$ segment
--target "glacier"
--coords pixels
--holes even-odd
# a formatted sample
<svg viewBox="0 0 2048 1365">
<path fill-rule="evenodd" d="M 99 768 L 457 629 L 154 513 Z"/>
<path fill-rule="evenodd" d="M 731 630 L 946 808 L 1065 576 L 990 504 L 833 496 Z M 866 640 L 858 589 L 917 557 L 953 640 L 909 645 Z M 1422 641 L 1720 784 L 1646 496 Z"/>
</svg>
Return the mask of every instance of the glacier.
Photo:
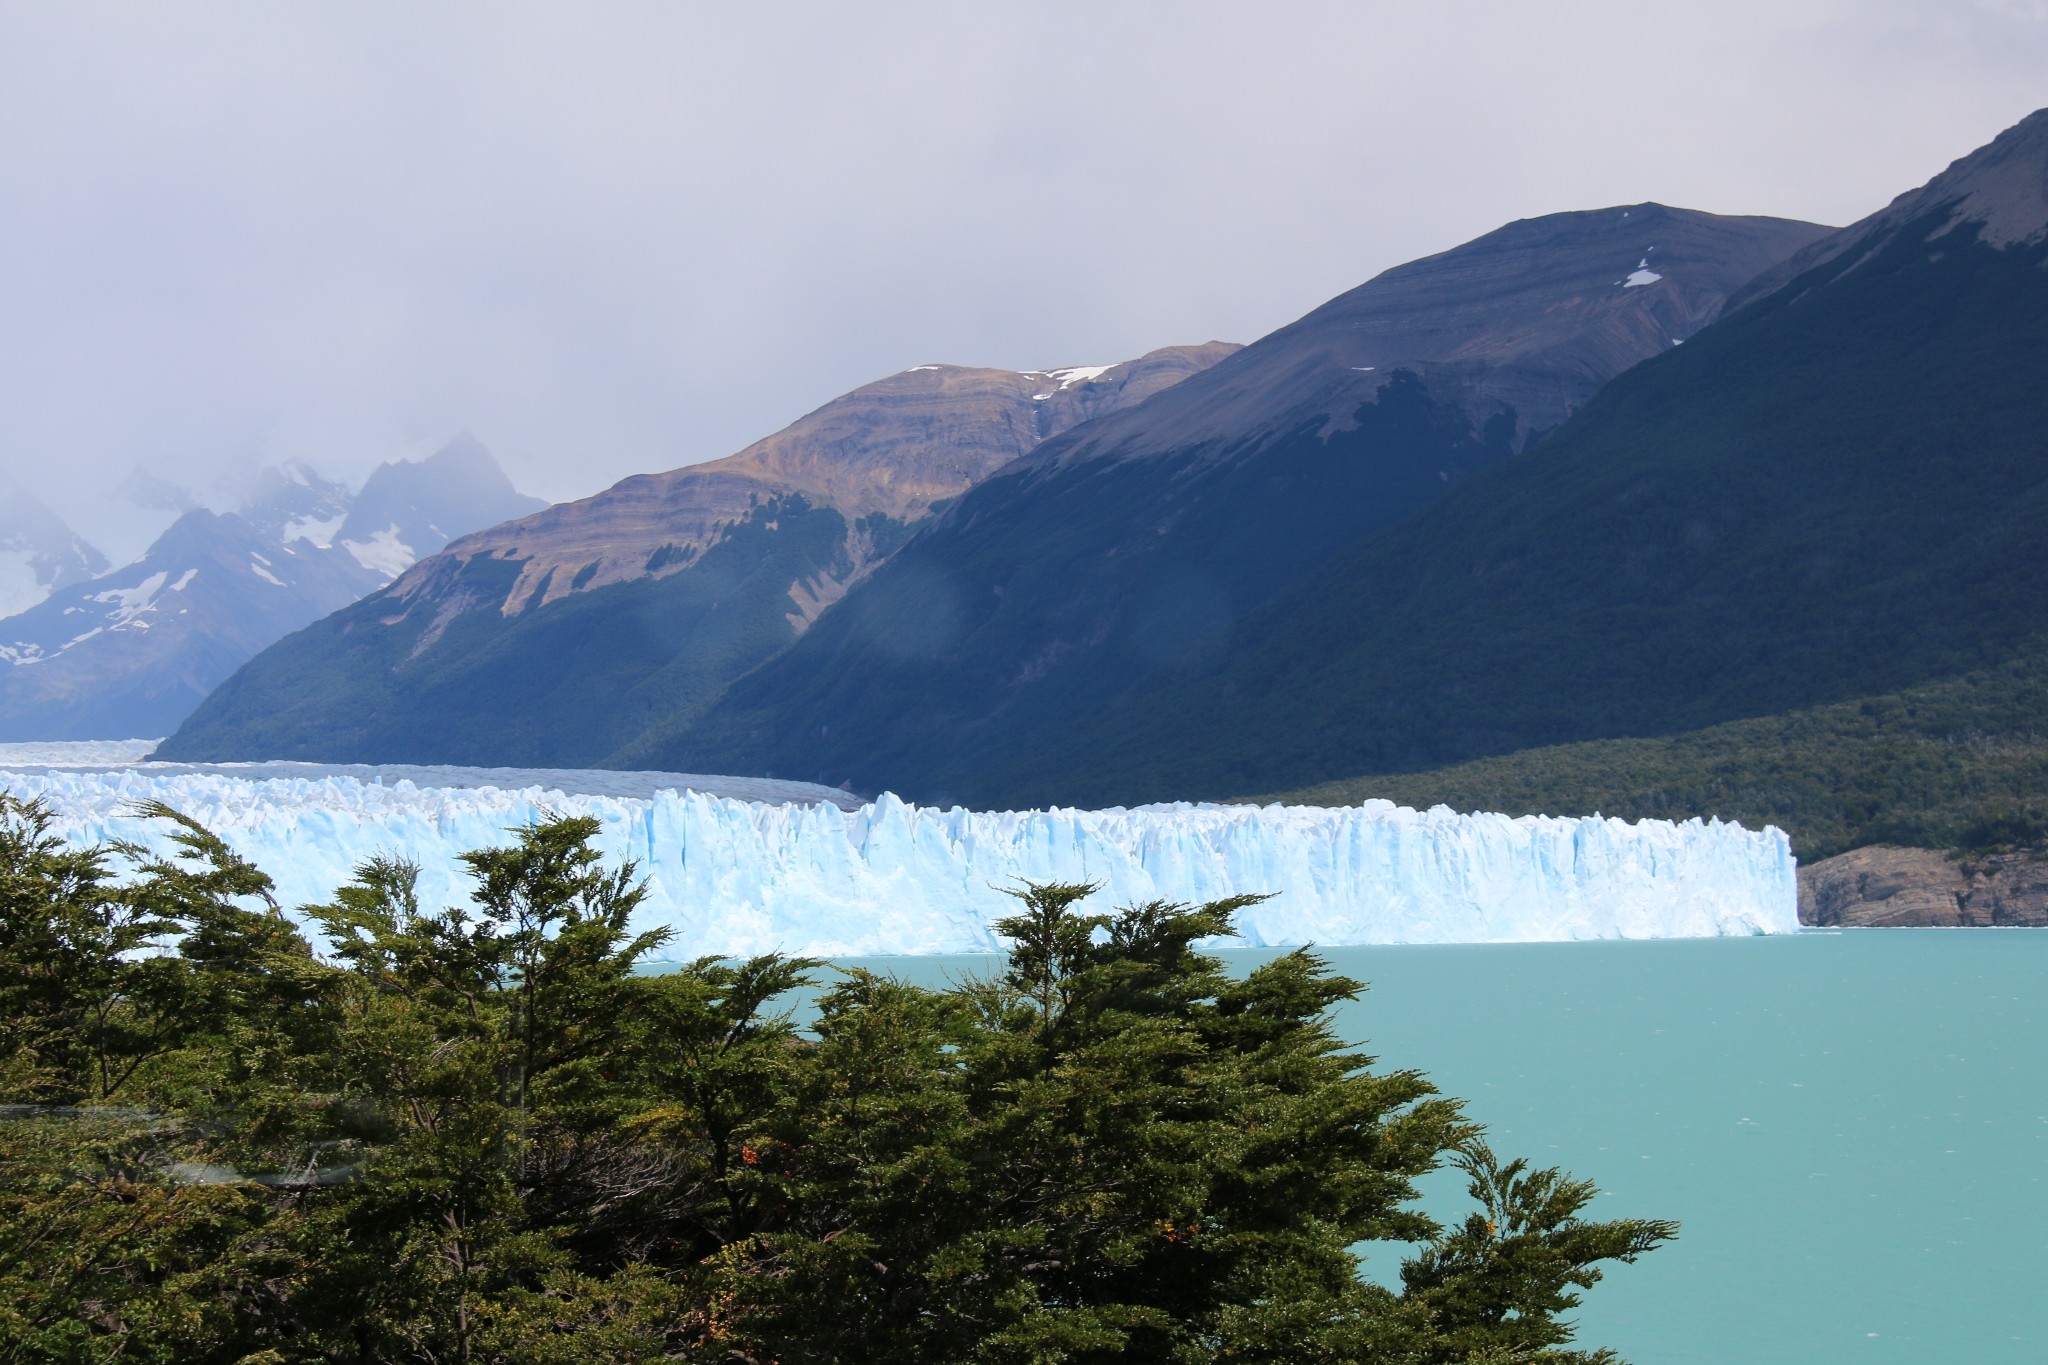
<svg viewBox="0 0 2048 1365">
<path fill-rule="evenodd" d="M 508 840 L 507 831 L 551 813 L 596 816 L 605 855 L 635 860 L 650 889 L 634 926 L 675 931 L 665 957 L 737 956 L 773 950 L 819 956 L 977 953 L 999 948 L 989 924 L 1016 907 L 1003 890 L 1036 880 L 1098 883 L 1093 909 L 1156 899 L 1198 902 L 1249 891 L 1273 897 L 1237 917 L 1244 945 L 1459 943 L 1715 936 L 1797 932 L 1795 866 L 1785 834 L 1725 823 L 1459 814 L 1443 806 L 1421 812 L 1377 800 L 1345 808 L 1172 804 L 1126 809 L 987 812 L 914 806 L 888 794 L 848 811 L 829 799 L 752 801 L 708 790 L 667 788 L 636 796 L 574 791 L 576 774 L 553 774 L 559 786 L 426 785 L 296 764 L 292 777 L 229 770 L 152 772 L 154 765 L 93 771 L 27 765 L 0 774 L 0 788 L 49 801 L 64 837 L 83 842 L 125 837 L 168 853 L 166 826 L 132 816 L 134 802 L 157 799 L 198 819 L 275 879 L 283 906 L 322 903 L 370 855 L 396 853 L 419 863 L 422 904 L 467 904 L 469 886 L 455 855 Z"/>
</svg>

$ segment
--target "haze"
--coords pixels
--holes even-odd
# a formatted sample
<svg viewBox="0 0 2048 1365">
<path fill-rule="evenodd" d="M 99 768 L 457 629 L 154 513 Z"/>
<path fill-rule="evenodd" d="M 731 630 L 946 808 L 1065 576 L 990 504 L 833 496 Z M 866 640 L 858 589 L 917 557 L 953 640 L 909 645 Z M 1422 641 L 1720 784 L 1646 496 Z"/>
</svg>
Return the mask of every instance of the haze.
<svg viewBox="0 0 2048 1365">
<path fill-rule="evenodd" d="M 467 427 L 488 442 L 523 489 L 561 500 L 629 475 L 725 455 L 860 382 L 932 360 L 1023 368 L 1108 362 L 1176 341 L 1250 340 L 1392 264 L 1453 245 L 1517 217 L 1642 200 L 1843 223 L 1868 213 L 2048 100 L 2048 2 L 1386 5 L 791 5 L 724 12 L 667 5 L 43 5 L 0 6 L 0 460 L 92 536 L 112 485 L 137 466 L 203 488 L 261 462 L 296 456 L 347 473 Z"/>
</svg>

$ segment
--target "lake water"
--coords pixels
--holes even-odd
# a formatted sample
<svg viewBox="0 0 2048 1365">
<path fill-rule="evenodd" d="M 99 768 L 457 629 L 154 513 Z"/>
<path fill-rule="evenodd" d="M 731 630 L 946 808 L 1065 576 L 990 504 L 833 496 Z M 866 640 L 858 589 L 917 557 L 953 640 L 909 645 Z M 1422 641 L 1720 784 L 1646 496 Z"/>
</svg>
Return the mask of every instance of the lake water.
<svg viewBox="0 0 2048 1365">
<path fill-rule="evenodd" d="M 1335 968 L 1372 986 L 1339 1020 L 1345 1038 L 1367 1040 L 1384 1067 L 1422 1069 L 1488 1127 L 1496 1150 L 1593 1178 L 1603 1189 L 1597 1215 L 1678 1218 L 1680 1239 L 1631 1266 L 1615 1266 L 1580 1310 L 1581 1345 L 1613 1347 L 1635 1365 L 1973 1362 L 1978 1365 L 2039 1365 L 2048 1352 L 2048 932 L 2024 930 L 1869 930 L 1757 938 L 1329 949 Z M 879 958 L 862 963 L 927 985 L 990 966 L 989 958 Z M 1435 1212 L 1457 1208 L 1458 1181 L 1441 1178 L 1427 1193 Z M 1225 953 L 1246 967 L 1270 952 Z"/>
</svg>

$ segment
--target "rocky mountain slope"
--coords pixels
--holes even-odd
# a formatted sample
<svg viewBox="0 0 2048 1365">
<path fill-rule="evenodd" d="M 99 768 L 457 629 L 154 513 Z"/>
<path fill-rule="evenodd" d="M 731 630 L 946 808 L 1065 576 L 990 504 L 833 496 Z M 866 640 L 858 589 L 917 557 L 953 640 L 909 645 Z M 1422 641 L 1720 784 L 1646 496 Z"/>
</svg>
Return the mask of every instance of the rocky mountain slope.
<svg viewBox="0 0 2048 1365">
<path fill-rule="evenodd" d="M 267 651 L 225 685 L 161 751 L 166 758 L 299 757 L 343 761 L 423 761 L 581 765 L 601 761 L 651 725 L 687 720 L 729 681 L 788 643 L 937 508 L 1056 434 L 1159 393 L 1231 354 L 1232 344 L 1164 348 L 1125 364 L 1028 372 L 924 364 L 853 391 L 729 458 L 626 480 L 602 493 L 459 539 L 370 598 Z"/>
<path fill-rule="evenodd" d="M 494 462 L 473 440 L 461 438 L 425 461 L 379 466 L 358 495 L 298 464 L 264 470 L 239 513 L 187 510 L 133 564 L 57 590 L 43 602 L 0 623 L 0 740 L 85 739 L 162 735 L 176 726 L 204 696 L 252 655 L 286 634 L 382 585 L 407 564 L 413 548 L 434 551 L 455 531 L 539 505 L 514 491 Z"/>
<path fill-rule="evenodd" d="M 1799 917 L 1802 924 L 1835 927 L 2048 927 L 2048 863 L 2038 854 L 2006 853 L 1961 860 L 1925 848 L 1868 846 L 1799 868 Z"/>
<path fill-rule="evenodd" d="M 18 486 L 0 483 L 0 618 L 15 615 L 38 604 L 56 590 L 104 572 L 108 566 L 102 553 L 71 530 L 53 510 Z"/>
<path fill-rule="evenodd" d="M 1215 665 L 1204 644 L 1343 549 L 1411 514 L 1469 476 L 1525 450 L 1620 371 L 1674 350 L 1715 315 L 1733 289 L 1827 232 L 1811 224 L 1714 215 L 1643 204 L 1517 222 L 1456 249 L 1390 270 L 1150 401 L 1080 427 L 969 493 L 785 654 L 738 682 L 698 724 L 654 729 L 622 754 L 624 761 L 664 765 L 682 759 L 740 770 L 819 774 L 869 790 L 886 787 L 927 800 L 1011 801 L 1040 751 L 1144 685 Z M 1187 748 L 1192 731 L 1159 742 Z"/>
<path fill-rule="evenodd" d="M 2048 111 L 2042 111 L 1882 212 L 1819 244 L 1682 347 L 1619 377 L 1527 460 L 1498 465 L 1400 525 L 1345 553 L 1217 642 L 1210 662 L 1046 743 L 999 775 L 1007 797 L 1088 801 L 1256 792 L 1364 773 L 1395 773 L 1573 741 L 1666 736 L 1738 720 L 1846 703 L 2005 665 L 2048 635 L 2048 251 Z M 1640 769 L 1641 789 L 1655 789 L 1666 769 Z"/>
</svg>

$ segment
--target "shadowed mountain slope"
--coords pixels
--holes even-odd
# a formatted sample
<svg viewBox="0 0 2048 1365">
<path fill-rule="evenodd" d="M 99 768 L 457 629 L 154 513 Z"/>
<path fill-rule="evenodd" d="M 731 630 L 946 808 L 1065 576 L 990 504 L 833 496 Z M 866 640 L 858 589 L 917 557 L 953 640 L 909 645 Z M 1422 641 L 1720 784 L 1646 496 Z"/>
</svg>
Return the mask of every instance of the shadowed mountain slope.
<svg viewBox="0 0 2048 1365">
<path fill-rule="evenodd" d="M 1617 379 L 1531 458 L 1492 468 L 1413 518 L 1343 555 L 1214 643 L 1189 675 L 1129 697 L 1111 713 L 1054 733 L 988 777 L 1002 799 L 1092 802 L 1259 792 L 1367 773 L 1396 773 L 1571 741 L 1662 735 L 1869 697 L 2006 664 L 2048 628 L 2048 111 L 2040 112 L 1873 217 L 1819 243 L 1686 345 Z M 1847 829 L 1865 817 L 1828 815 Z"/>
<path fill-rule="evenodd" d="M 1648 204 L 1520 221 L 1456 249 L 1388 271 L 1158 397 L 1074 430 L 967 494 L 788 651 L 736 683 L 699 723 L 650 730 L 620 761 L 809 775 L 936 800 L 1005 803 L 1024 791 L 1014 774 L 1035 771 L 1035 756 L 1087 718 L 1117 707 L 1135 688 L 1214 668 L 1225 656 L 1195 642 L 1221 643 L 1231 625 L 1347 547 L 1411 514 L 1475 472 L 1509 459 L 1628 366 L 1670 351 L 1714 317 L 1731 291 L 1828 230 L 1785 220 L 1723 217 Z"/>
</svg>

